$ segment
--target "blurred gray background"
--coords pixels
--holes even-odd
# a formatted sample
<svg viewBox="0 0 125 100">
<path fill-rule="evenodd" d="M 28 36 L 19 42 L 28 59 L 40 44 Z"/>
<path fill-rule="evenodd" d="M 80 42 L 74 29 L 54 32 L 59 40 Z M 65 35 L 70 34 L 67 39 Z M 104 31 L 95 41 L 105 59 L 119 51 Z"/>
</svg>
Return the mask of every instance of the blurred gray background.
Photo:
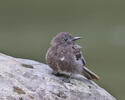
<svg viewBox="0 0 125 100">
<path fill-rule="evenodd" d="M 25 58 L 36 60 L 45 63 L 45 54 L 49 46 L 49 43 L 52 37 L 56 35 L 57 33 L 62 31 L 71 33 L 75 36 L 80 36 L 84 38 L 77 42 L 83 47 L 82 50 L 87 61 L 88 68 L 95 72 L 100 76 L 100 80 L 96 82 L 103 87 L 115 97 L 120 100 L 125 100 L 125 0 L 115 0 L 1 0 L 0 3 L 0 52 L 16 57 Z"/>
</svg>

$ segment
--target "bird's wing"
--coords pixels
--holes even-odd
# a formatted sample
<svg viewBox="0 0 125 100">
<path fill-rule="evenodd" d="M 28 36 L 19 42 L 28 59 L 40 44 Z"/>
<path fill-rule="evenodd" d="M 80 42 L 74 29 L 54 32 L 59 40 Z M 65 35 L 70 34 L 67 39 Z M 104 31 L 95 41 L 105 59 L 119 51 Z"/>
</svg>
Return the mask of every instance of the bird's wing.
<svg viewBox="0 0 125 100">
<path fill-rule="evenodd" d="M 84 67 L 84 71 L 83 69 L 82 73 L 86 78 L 91 80 L 94 79 L 98 80 L 99 78 L 100 77 L 86 67 L 85 66 L 86 62 L 83 55 L 82 56 L 82 52 L 80 52 L 80 48 L 76 47 L 78 46 L 73 46 L 73 49 L 75 50 L 73 50 L 76 57 L 76 60 L 82 60 L 83 65 Z"/>
<path fill-rule="evenodd" d="M 76 60 L 80 60 L 78 59 L 82 60 L 84 66 L 86 63 L 86 61 L 83 55 L 82 56 L 82 51 L 81 53 L 79 45 L 75 45 L 71 48 L 75 49 L 73 51 L 76 57 Z"/>
<path fill-rule="evenodd" d="M 86 61 L 84 57 L 85 56 L 81 56 L 82 61 L 84 65 L 86 65 Z"/>
</svg>

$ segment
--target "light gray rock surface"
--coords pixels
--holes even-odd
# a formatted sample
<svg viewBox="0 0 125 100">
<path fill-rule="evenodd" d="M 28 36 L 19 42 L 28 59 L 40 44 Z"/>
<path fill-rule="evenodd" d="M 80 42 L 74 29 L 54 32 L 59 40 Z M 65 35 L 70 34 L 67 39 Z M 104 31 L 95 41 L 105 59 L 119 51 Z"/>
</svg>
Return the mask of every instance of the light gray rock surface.
<svg viewBox="0 0 125 100">
<path fill-rule="evenodd" d="M 62 80 L 62 77 L 57 77 L 51 74 L 52 73 L 52 69 L 47 65 L 31 60 L 16 58 L 5 55 L 1 53 L 0 54 L 0 100 L 116 100 L 116 99 L 103 89 L 97 85 L 92 81 L 90 81 L 79 75 L 73 77 L 70 81 L 70 83 L 67 83 Z"/>
</svg>

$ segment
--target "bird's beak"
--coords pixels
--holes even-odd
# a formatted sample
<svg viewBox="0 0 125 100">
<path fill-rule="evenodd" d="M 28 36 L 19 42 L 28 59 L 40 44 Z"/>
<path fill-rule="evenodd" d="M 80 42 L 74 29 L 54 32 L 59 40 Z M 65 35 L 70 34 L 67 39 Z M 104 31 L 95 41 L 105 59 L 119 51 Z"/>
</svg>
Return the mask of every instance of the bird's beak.
<svg viewBox="0 0 125 100">
<path fill-rule="evenodd" d="M 74 41 L 82 38 L 80 37 L 73 37 L 72 40 Z"/>
</svg>

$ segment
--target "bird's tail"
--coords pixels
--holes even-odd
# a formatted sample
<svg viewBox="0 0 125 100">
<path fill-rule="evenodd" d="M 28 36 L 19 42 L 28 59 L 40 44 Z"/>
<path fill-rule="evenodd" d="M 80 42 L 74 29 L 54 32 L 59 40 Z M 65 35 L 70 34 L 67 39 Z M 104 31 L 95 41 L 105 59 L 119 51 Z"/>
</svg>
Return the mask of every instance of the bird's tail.
<svg viewBox="0 0 125 100">
<path fill-rule="evenodd" d="M 95 73 L 91 71 L 86 67 L 84 65 L 84 69 L 83 72 L 82 72 L 85 77 L 90 80 L 94 79 L 99 80 L 99 76 L 95 74 Z"/>
</svg>

